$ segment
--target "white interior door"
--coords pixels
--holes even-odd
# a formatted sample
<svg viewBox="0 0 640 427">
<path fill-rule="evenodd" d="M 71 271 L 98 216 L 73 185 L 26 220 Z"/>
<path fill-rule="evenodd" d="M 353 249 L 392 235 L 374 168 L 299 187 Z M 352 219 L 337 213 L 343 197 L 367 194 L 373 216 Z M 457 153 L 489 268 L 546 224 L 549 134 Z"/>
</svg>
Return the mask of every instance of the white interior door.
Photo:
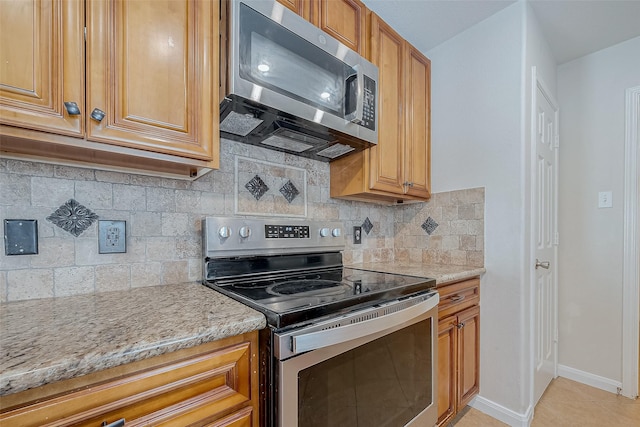
<svg viewBox="0 0 640 427">
<path fill-rule="evenodd" d="M 534 269 L 534 332 L 534 373 L 533 377 L 534 403 L 537 403 L 548 385 L 557 373 L 557 245 L 558 241 L 557 226 L 558 112 L 558 110 L 553 101 L 538 82 L 534 97 L 535 125 L 535 155 L 533 217 L 533 241 L 535 245 L 534 253 L 535 259 L 531 261 Z"/>
</svg>

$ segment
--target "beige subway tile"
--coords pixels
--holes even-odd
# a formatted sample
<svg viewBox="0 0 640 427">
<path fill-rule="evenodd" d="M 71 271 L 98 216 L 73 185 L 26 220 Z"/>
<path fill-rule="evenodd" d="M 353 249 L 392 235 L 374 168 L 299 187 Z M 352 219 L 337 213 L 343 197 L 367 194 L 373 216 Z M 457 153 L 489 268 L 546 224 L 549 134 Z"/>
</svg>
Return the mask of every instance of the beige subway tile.
<svg viewBox="0 0 640 427">
<path fill-rule="evenodd" d="M 460 237 L 462 236 L 454 235 L 444 235 L 446 236 L 442 236 L 442 249 L 445 250 L 458 250 L 460 247 Z"/>
<path fill-rule="evenodd" d="M 192 226 L 190 222 L 189 215 L 185 213 L 162 213 L 162 236 L 185 236 L 193 234 L 192 230 Z"/>
<path fill-rule="evenodd" d="M 190 281 L 189 276 L 189 265 L 188 261 L 167 261 L 162 263 L 162 283 L 165 285 L 174 284 L 185 283 Z"/>
<path fill-rule="evenodd" d="M 75 243 L 73 237 L 69 236 L 68 238 L 56 237 L 39 239 L 38 250 L 38 255 L 31 257 L 31 268 L 58 267 L 73 266 L 75 263 Z"/>
<path fill-rule="evenodd" d="M 484 219 L 484 211 L 485 207 L 484 203 L 479 203 L 472 205 L 474 206 L 475 214 L 474 219 Z"/>
<path fill-rule="evenodd" d="M 158 286 L 162 284 L 162 264 L 159 262 L 151 262 L 147 263 L 137 263 L 131 264 L 131 287 L 137 287 Z"/>
<path fill-rule="evenodd" d="M 180 190 L 176 190 L 176 212 L 199 213 L 204 212 L 202 208 L 201 199 L 202 194 L 200 191 Z"/>
<path fill-rule="evenodd" d="M 174 260 L 176 256 L 175 249 L 175 239 L 167 237 L 153 237 L 146 239 L 146 261 L 167 261 Z"/>
<path fill-rule="evenodd" d="M 451 234 L 454 235 L 464 235 L 471 234 L 469 231 L 469 226 L 470 220 L 454 220 L 450 222 L 451 230 Z"/>
<path fill-rule="evenodd" d="M 175 212 L 176 205 L 175 202 L 175 190 L 155 187 L 150 187 L 146 189 L 146 204 L 147 202 L 146 210 L 154 212 Z"/>
<path fill-rule="evenodd" d="M 31 180 L 31 202 L 32 206 L 39 206 L 51 208 L 49 214 L 54 212 L 60 205 L 75 197 L 74 190 L 74 182 L 69 180 L 43 177 L 33 177 Z"/>
<path fill-rule="evenodd" d="M 203 273 L 203 265 L 202 258 L 193 258 L 188 260 L 189 276 L 189 282 L 198 282 L 202 281 L 204 276 Z"/>
<path fill-rule="evenodd" d="M 130 232 L 131 236 L 145 237 L 162 236 L 162 214 L 159 212 L 132 212 L 131 217 Z"/>
<path fill-rule="evenodd" d="M 95 179 L 95 175 L 94 170 L 86 168 L 80 168 L 61 165 L 55 165 L 54 170 L 54 177 L 67 179 L 78 180 L 85 180 L 92 181 Z"/>
<path fill-rule="evenodd" d="M 0 187 L 2 191 L 2 196 L 0 199 L 0 204 L 5 205 L 31 205 L 31 177 L 13 174 L 0 173 Z"/>
<path fill-rule="evenodd" d="M 484 235 L 484 220 L 469 220 L 468 223 L 469 234 L 473 235 L 482 236 Z"/>
<path fill-rule="evenodd" d="M 476 236 L 470 235 L 464 235 L 460 236 L 460 249 L 467 251 L 470 250 L 476 250 Z"/>
<path fill-rule="evenodd" d="M 468 265 L 470 265 L 476 267 L 484 267 L 484 252 L 482 251 L 468 251 L 467 253 Z"/>
<path fill-rule="evenodd" d="M 458 207 L 458 219 L 465 219 L 469 220 L 471 219 L 475 219 L 476 212 L 475 211 L 475 205 L 473 204 L 466 204 Z"/>
<path fill-rule="evenodd" d="M 96 292 L 100 292 L 120 290 L 125 290 L 130 288 L 131 282 L 130 265 L 126 264 L 115 264 L 111 265 L 103 265 L 95 267 L 95 288 Z"/>
<path fill-rule="evenodd" d="M 53 176 L 54 166 L 50 164 L 36 162 L 16 160 L 10 159 L 6 159 L 6 170 L 12 174 L 16 174 L 32 176 L 51 177 Z"/>
<path fill-rule="evenodd" d="M 0 271 L 0 303 L 8 302 L 7 301 L 7 272 L 3 271 Z"/>
<path fill-rule="evenodd" d="M 77 181 L 75 184 L 75 199 L 88 208 L 94 211 L 98 209 L 112 209 L 113 205 L 113 187 L 111 183 L 88 181 Z"/>
<path fill-rule="evenodd" d="M 95 276 L 93 267 L 67 267 L 63 268 L 58 268 L 54 269 L 55 297 L 93 293 L 95 289 Z"/>
<path fill-rule="evenodd" d="M 123 184 L 129 184 L 131 181 L 131 177 L 132 175 L 124 173 L 118 172 L 107 171 L 95 170 L 95 177 L 97 181 L 116 183 Z"/>
<path fill-rule="evenodd" d="M 117 184 L 113 184 L 113 209 L 129 211 L 142 211 L 146 210 L 146 189 L 140 186 Z"/>
<path fill-rule="evenodd" d="M 201 238 L 193 236 L 194 237 L 182 237 L 176 238 L 175 245 L 176 257 L 180 259 L 195 258 L 202 256 L 202 251 Z"/>
<path fill-rule="evenodd" d="M 54 290 L 53 271 L 50 269 L 28 269 L 24 270 L 12 270 L 7 272 L 7 301 L 13 301 L 44 298 L 50 298 L 54 296 Z"/>
<path fill-rule="evenodd" d="M 453 265 L 467 265 L 468 263 L 467 256 L 467 252 L 462 250 L 450 250 L 449 253 L 450 259 L 450 263 Z"/>
</svg>

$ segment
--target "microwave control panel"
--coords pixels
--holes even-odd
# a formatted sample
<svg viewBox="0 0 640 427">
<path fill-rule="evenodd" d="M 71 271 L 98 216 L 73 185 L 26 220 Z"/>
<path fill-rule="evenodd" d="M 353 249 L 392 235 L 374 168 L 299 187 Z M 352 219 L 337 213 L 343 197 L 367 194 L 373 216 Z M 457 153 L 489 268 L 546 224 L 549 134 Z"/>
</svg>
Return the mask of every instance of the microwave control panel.
<svg viewBox="0 0 640 427">
<path fill-rule="evenodd" d="M 363 120 L 361 124 L 368 129 L 375 130 L 376 126 L 376 82 L 372 79 L 365 75 L 364 78 L 364 91 L 363 114 Z"/>
</svg>

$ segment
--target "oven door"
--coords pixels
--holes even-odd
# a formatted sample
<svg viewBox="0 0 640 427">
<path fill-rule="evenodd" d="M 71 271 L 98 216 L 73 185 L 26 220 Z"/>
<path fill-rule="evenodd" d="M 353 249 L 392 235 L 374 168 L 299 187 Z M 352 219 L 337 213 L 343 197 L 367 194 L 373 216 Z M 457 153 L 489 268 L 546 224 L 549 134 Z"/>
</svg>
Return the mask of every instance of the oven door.
<svg viewBox="0 0 640 427">
<path fill-rule="evenodd" d="M 410 301 L 406 300 L 375 308 L 377 314 L 358 312 L 339 320 L 345 325 L 318 331 L 316 326 L 275 337 L 276 344 L 283 346 L 287 341 L 294 356 L 277 363 L 278 426 L 286 427 L 392 426 L 435 426 L 437 419 L 436 381 L 437 305 L 439 300 L 437 292 L 431 292 L 415 304 L 405 308 L 393 308 L 394 305 L 408 306 Z"/>
</svg>

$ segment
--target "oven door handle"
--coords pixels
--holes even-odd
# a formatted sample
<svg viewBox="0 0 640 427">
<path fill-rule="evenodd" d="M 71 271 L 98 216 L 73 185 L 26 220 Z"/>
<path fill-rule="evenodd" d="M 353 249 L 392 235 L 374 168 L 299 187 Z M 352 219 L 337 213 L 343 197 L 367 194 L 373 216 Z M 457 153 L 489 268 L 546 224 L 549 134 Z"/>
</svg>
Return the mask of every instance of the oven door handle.
<svg viewBox="0 0 640 427">
<path fill-rule="evenodd" d="M 437 307 L 439 300 L 438 294 L 436 294 L 426 300 L 407 308 L 379 317 L 335 328 L 302 334 L 291 337 L 291 350 L 294 355 L 346 342 L 358 338 L 360 338 L 402 325 L 411 320 Z M 359 317 L 359 315 L 354 315 L 354 317 Z"/>
</svg>

